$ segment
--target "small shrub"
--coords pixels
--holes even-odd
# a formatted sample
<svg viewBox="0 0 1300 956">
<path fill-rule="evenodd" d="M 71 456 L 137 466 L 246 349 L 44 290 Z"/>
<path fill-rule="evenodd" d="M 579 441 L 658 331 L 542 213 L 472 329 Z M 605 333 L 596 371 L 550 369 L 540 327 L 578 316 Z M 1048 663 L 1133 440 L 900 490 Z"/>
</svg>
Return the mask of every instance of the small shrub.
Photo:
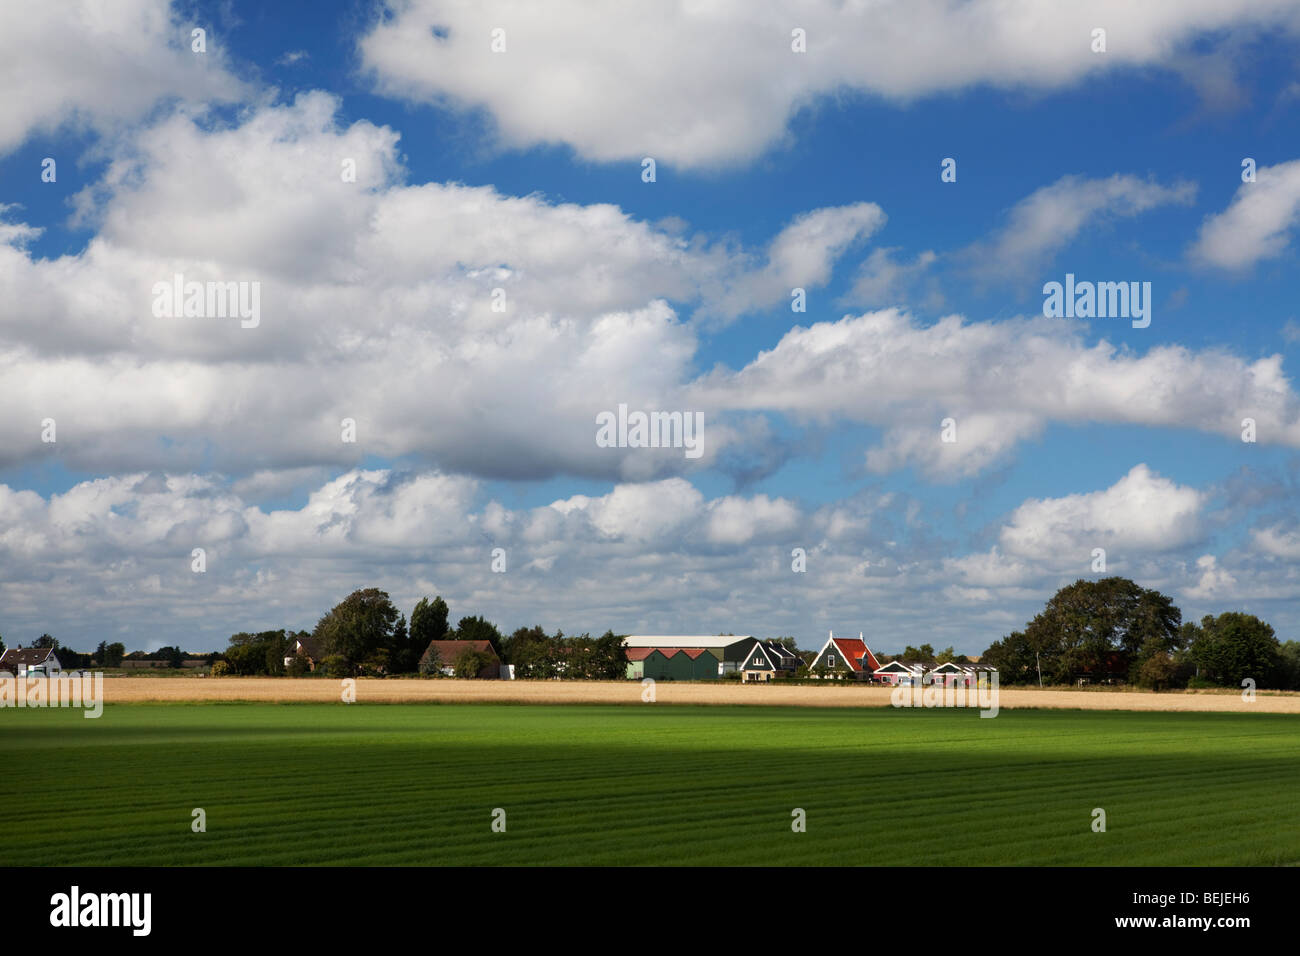
<svg viewBox="0 0 1300 956">
<path fill-rule="evenodd" d="M 229 676 L 230 672 L 230 667 L 226 661 L 222 660 L 218 660 L 212 664 L 211 673 L 211 677 L 220 677 Z"/>
</svg>

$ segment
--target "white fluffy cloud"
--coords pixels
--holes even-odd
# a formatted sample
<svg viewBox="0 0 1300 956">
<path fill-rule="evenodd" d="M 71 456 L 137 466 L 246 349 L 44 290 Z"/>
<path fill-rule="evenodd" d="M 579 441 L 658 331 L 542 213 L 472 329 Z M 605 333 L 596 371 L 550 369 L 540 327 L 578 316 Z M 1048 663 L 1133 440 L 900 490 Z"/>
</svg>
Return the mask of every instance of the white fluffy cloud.
<svg viewBox="0 0 1300 956">
<path fill-rule="evenodd" d="M 404 185 L 394 131 L 362 121 L 340 128 L 331 96 L 312 92 L 285 106 L 257 108 L 236 125 L 204 130 L 184 109 L 145 131 L 79 203 L 99 230 L 83 253 L 35 260 L 22 246 L 33 230 L 24 224 L 8 225 L 0 251 L 0 292 L 13 307 L 0 316 L 0 387 L 16 400 L 0 425 L 0 464 L 47 457 L 56 450 L 74 467 L 114 470 L 214 463 L 234 471 L 353 464 L 364 455 L 420 455 L 451 469 L 496 476 L 531 477 L 564 471 L 641 479 L 682 470 L 688 463 L 679 449 L 628 455 L 595 446 L 595 415 L 625 402 L 632 408 L 683 410 L 679 394 L 696 350 L 696 333 L 667 302 L 683 300 L 714 316 L 787 300 L 791 284 L 820 285 L 845 247 L 879 226 L 884 214 L 872 203 L 814 210 L 778 233 L 764 257 L 656 228 L 606 204 L 583 206 L 453 184 Z M 153 286 L 180 273 L 188 281 L 241 281 L 259 284 L 262 316 L 256 328 L 243 328 L 237 319 L 155 317 Z M 731 439 L 728 425 L 708 421 L 703 466 Z M 59 425 L 59 445 L 43 444 L 35 425 L 49 417 Z M 340 442 L 345 417 L 357 421 L 357 444 Z M 504 292 L 504 311 L 493 309 L 496 289 Z M 355 163 L 355 184 L 341 175 Z"/>
<path fill-rule="evenodd" d="M 1300 159 L 1257 169 L 1255 183 L 1242 183 L 1228 209 L 1206 218 L 1191 252 L 1195 259 L 1228 270 L 1244 270 L 1260 261 L 1278 257 L 1288 248 L 1292 232 L 1300 219 Z"/>
<path fill-rule="evenodd" d="M 1094 542 L 1109 546 L 1110 570 L 1205 604 L 1203 612 L 1222 610 L 1244 582 L 1253 596 L 1300 598 L 1300 565 L 1269 555 L 1261 566 L 1247 554 L 1205 555 L 1195 537 L 1207 496 L 1137 466 L 1114 486 L 1091 493 L 1025 502 L 1006 517 L 997 547 L 966 553 L 904 496 L 862 494 L 814 508 L 760 494 L 708 497 L 681 478 L 614 486 L 609 492 L 516 509 L 485 497 L 477 481 L 442 473 L 353 470 L 314 486 L 298 505 L 265 509 L 243 499 L 235 484 L 216 476 L 139 472 L 86 481 L 49 497 L 0 485 L 0 595 L 7 643 L 26 642 L 46 630 L 79 650 L 118 638 L 134 648 L 176 643 L 195 650 L 220 648 L 234 630 L 311 626 L 322 613 L 356 587 L 382 586 L 407 612 L 422 595 L 440 593 L 452 604 L 453 616 L 481 613 L 507 629 L 535 623 L 567 630 L 675 633 L 691 630 L 791 634 L 810 647 L 829 629 L 866 632 L 873 648 L 895 651 L 927 640 L 973 654 L 1030 618 L 1054 589 L 1087 574 Z M 791 551 L 798 546 L 806 552 L 805 572 L 791 570 Z M 492 550 L 505 549 L 507 573 L 492 572 Z M 202 547 L 207 571 L 193 572 L 191 551 Z"/>
<path fill-rule="evenodd" d="M 233 74 L 210 23 L 185 19 L 172 9 L 169 0 L 68 0 L 59 3 L 39 4 L 0 4 L 0 89 L 4 90 L 5 106 L 0 112 L 0 155 L 12 150 L 34 132 L 51 132 L 66 124 L 105 131 L 142 118 L 158 103 L 176 99 L 195 103 L 238 100 L 250 92 Z M 191 29 L 207 29 L 207 53 L 191 52 Z"/>
<path fill-rule="evenodd" d="M 563 473 L 641 481 L 720 464 L 744 477 L 771 471 L 786 453 L 760 417 L 770 411 L 821 422 L 842 419 L 881 426 L 885 434 L 864 462 L 880 473 L 913 464 L 941 478 L 979 473 L 1054 422 L 1127 422 L 1235 434 L 1244 415 L 1256 418 L 1262 443 L 1300 444 L 1300 411 L 1277 356 L 1255 360 L 1165 346 L 1140 355 L 1105 344 L 1086 347 L 1078 330 L 1058 321 L 969 323 L 953 316 L 927 328 L 892 310 L 795 329 L 739 371 L 720 369 L 696 380 L 697 322 L 684 322 L 671 302 L 687 303 L 704 322 L 788 300 L 790 287 L 824 285 L 844 251 L 882 227 L 886 214 L 873 202 L 819 209 L 795 218 L 758 253 L 641 222 L 614 206 L 556 203 L 455 184 L 404 184 L 394 131 L 362 122 L 339 126 L 333 97 L 311 92 L 286 105 L 255 109 L 235 125 L 204 129 L 184 109 L 143 132 L 81 201 L 99 231 L 80 254 L 35 260 L 23 245 L 32 228 L 13 223 L 0 250 L 0 293 L 11 306 L 0 317 L 0 387 L 12 400 L 0 424 L 0 466 L 59 456 L 68 467 L 111 472 L 142 468 L 217 467 L 236 474 L 356 465 L 366 456 L 411 456 L 450 471 L 492 477 L 533 478 Z M 680 449 L 608 449 L 595 445 L 595 416 L 623 403 L 634 409 L 702 411 L 706 422 L 702 459 L 688 461 Z M 152 289 L 179 273 L 187 279 L 259 282 L 262 316 L 256 329 L 227 318 L 155 318 Z M 1127 209 L 1170 196 L 1167 190 L 1121 179 L 1083 183 L 1104 204 L 1120 196 Z M 958 442 L 938 442 L 939 422 L 956 419 Z M 56 421 L 59 443 L 43 443 L 39 422 Z M 356 420 L 357 442 L 341 441 L 344 419 Z M 346 182 L 340 173 L 354 161 L 358 181 Z M 504 312 L 493 309 L 496 289 L 504 293 Z"/>
<path fill-rule="evenodd" d="M 1242 417 L 1255 417 L 1261 441 L 1300 447 L 1300 401 L 1284 374 L 1279 354 L 1251 361 L 1218 351 L 1195 352 L 1179 346 L 1157 346 L 1139 354 L 1103 341 L 1089 347 L 1078 329 L 1051 318 L 970 323 L 954 315 L 926 327 L 896 309 L 792 329 L 772 348 L 738 371 L 718 370 L 698 380 L 691 392 L 704 407 L 732 410 L 777 410 L 806 421 L 844 420 L 879 426 L 885 431 L 880 445 L 868 451 L 866 464 L 883 472 L 914 464 L 936 479 L 972 475 L 1002 459 L 1016 444 L 1039 433 L 1050 422 L 1100 422 L 1188 428 L 1239 438 Z M 955 419 L 956 442 L 942 441 L 941 421 Z"/>
<path fill-rule="evenodd" d="M 1070 555 L 1081 567 L 1091 558 L 1092 548 L 1104 548 L 1109 555 L 1122 550 L 1141 552 L 1171 550 L 1194 541 L 1202 534 L 1201 513 L 1207 498 L 1197 489 L 1178 485 L 1140 463 L 1112 487 L 1099 491 L 1025 502 L 1013 512 L 999 539 L 1006 552 L 1029 559 L 1047 559 Z"/>
<path fill-rule="evenodd" d="M 750 159 L 780 140 L 794 112 L 840 90 L 857 90 L 898 102 L 984 84 L 1010 89 L 1058 89 L 1096 73 L 1138 67 L 1181 68 L 1192 45 L 1228 36 L 1248 37 L 1264 28 L 1297 32 L 1300 12 L 1285 0 L 1100 0 L 1086 4 L 1042 3 L 1036 0 L 890 0 L 886 2 L 806 0 L 756 4 L 745 0 L 679 0 L 647 6 L 555 0 L 544 5 L 474 0 L 419 0 L 393 5 L 358 43 L 362 64 L 382 93 L 407 99 L 486 110 L 508 146 L 566 143 L 586 158 L 609 161 L 651 156 L 686 166 L 722 165 Z M 1092 52 L 1092 30 L 1107 29 L 1107 53 Z M 807 53 L 792 53 L 792 30 L 806 30 Z M 505 52 L 492 52 L 493 30 L 504 30 Z"/>
</svg>

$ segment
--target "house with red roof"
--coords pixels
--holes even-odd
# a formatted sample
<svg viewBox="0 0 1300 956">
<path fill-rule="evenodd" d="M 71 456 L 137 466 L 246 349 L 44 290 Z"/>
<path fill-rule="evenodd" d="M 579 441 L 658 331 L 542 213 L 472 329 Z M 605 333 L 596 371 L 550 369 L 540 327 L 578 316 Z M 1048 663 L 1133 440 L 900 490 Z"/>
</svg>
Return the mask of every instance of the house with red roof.
<svg viewBox="0 0 1300 956">
<path fill-rule="evenodd" d="M 827 677 L 838 673 L 854 679 L 870 679 L 880 666 L 875 656 L 865 642 L 861 633 L 858 639 L 846 638 L 835 638 L 831 631 L 827 641 L 809 666 L 809 670 L 814 676 Z"/>
</svg>

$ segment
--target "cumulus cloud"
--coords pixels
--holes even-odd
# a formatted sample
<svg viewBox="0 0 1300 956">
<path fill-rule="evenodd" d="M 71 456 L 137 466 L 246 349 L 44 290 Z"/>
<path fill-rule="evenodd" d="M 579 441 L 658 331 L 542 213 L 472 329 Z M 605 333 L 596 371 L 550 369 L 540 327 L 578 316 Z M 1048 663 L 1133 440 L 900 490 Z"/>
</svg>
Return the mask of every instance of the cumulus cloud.
<svg viewBox="0 0 1300 956">
<path fill-rule="evenodd" d="M 1025 502 L 1013 512 L 999 539 L 1008 553 L 1026 558 L 1039 559 L 1070 555 L 1082 566 L 1093 548 L 1101 547 L 1109 552 L 1121 550 L 1151 551 L 1173 549 L 1197 540 L 1202 532 L 1200 521 L 1206 498 L 1200 490 L 1180 485 L 1151 471 L 1145 464 L 1138 464 L 1112 487 L 1099 491 Z"/>
<path fill-rule="evenodd" d="M 1227 270 L 1244 270 L 1263 260 L 1277 258 L 1287 250 L 1294 229 L 1300 217 L 1300 159 L 1257 169 L 1255 183 L 1242 183 L 1227 210 L 1206 218 L 1191 252 L 1193 259 Z"/>
<path fill-rule="evenodd" d="M 707 496 L 682 478 L 616 485 L 603 494 L 571 496 L 533 507 L 512 508 L 490 498 L 475 480 L 439 472 L 356 468 L 312 486 L 299 504 L 265 508 L 242 496 L 238 483 L 212 475 L 143 471 L 90 480 L 48 496 L 0 485 L 0 603 L 6 608 L 5 637 L 10 644 L 48 631 L 79 650 L 113 638 L 144 648 L 176 643 L 195 650 L 218 648 L 237 630 L 311 626 L 322 613 L 356 587 L 383 586 L 406 611 L 423 595 L 441 593 L 457 615 L 481 613 L 507 629 L 537 623 L 570 631 L 680 633 L 692 630 L 791 634 L 810 647 L 829 629 L 866 632 L 873 648 L 892 650 L 930 640 L 972 654 L 1030 618 L 1055 589 L 1086 573 L 1091 540 L 1111 542 L 1114 568 L 1146 585 L 1220 602 L 1233 594 L 1230 581 L 1248 582 L 1252 595 L 1293 598 L 1300 594 L 1300 565 L 1293 561 L 1255 567 L 1246 553 L 1206 560 L 1185 524 L 1198 524 L 1204 494 L 1138 467 L 1110 488 L 1081 495 L 1027 501 L 1005 518 L 1001 541 L 989 551 L 965 553 L 900 493 L 862 493 L 815 507 L 764 494 Z M 507 573 L 491 571 L 492 548 L 506 549 Z M 791 571 L 792 548 L 806 551 L 806 572 Z M 204 548 L 208 570 L 195 574 L 190 552 Z"/>
<path fill-rule="evenodd" d="M 0 291 L 15 307 L 0 315 L 0 383 L 20 404 L 0 425 L 0 465 L 50 454 L 26 423 L 53 417 L 63 430 L 59 451 L 72 466 L 113 470 L 212 463 L 234 472 L 353 464 L 366 455 L 419 455 L 453 470 L 516 478 L 567 472 L 642 480 L 681 471 L 690 463 L 677 448 L 630 456 L 595 446 L 595 415 L 625 402 L 634 408 L 686 411 L 679 394 L 697 347 L 696 331 L 667 302 L 685 301 L 714 316 L 788 299 L 790 285 L 825 283 L 836 256 L 885 220 L 870 202 L 811 211 L 776 234 L 761 265 L 757 255 L 638 221 L 614 205 L 557 203 L 456 184 L 405 185 L 394 131 L 362 121 L 340 127 L 335 98 L 316 91 L 285 105 L 258 108 L 233 125 L 200 123 L 185 109 L 144 130 L 79 201 L 99 231 L 82 253 L 36 260 L 22 247 L 33 227 L 11 222 L 0 239 Z M 256 329 L 230 319 L 157 317 L 153 312 L 155 285 L 185 281 L 257 283 L 262 313 Z M 710 420 L 700 466 L 709 466 L 735 433 L 725 422 Z M 356 444 L 340 442 L 342 420 L 357 422 Z"/>
<path fill-rule="evenodd" d="M 940 479 L 973 475 L 1005 457 L 1017 444 L 1040 433 L 1049 422 L 1101 422 L 1189 428 L 1238 438 L 1243 416 L 1257 418 L 1261 440 L 1300 448 L 1300 401 L 1283 372 L 1279 354 L 1251 361 L 1220 351 L 1195 352 L 1180 346 L 1158 346 L 1141 354 L 1101 341 L 1089 347 L 1080 332 L 1048 318 L 973 323 L 953 315 L 925 327 L 903 312 L 891 309 L 793 329 L 739 371 L 718 369 L 696 381 L 690 393 L 702 406 L 727 410 L 776 410 L 809 422 L 851 421 L 884 428 L 882 442 L 867 452 L 866 465 L 881 472 L 911 464 Z M 943 441 L 943 419 L 954 419 L 956 441 Z"/>
<path fill-rule="evenodd" d="M 414 101 L 487 111 L 506 146 L 566 143 L 584 157 L 608 162 L 652 156 L 685 166 L 715 166 L 749 160 L 780 140 L 793 113 L 843 90 L 857 90 L 902 105 L 921 97 L 985 84 L 1008 89 L 1059 90 L 1097 73 L 1143 67 L 1183 70 L 1188 50 L 1270 29 L 1298 32 L 1300 12 L 1281 0 L 1153 0 L 1140 4 L 1117 0 L 1079 4 L 1043 4 L 1033 0 L 909 0 L 882 4 L 825 0 L 756 4 L 741 0 L 635 5 L 560 0 L 542 5 L 419 0 L 390 6 L 359 42 L 360 61 L 381 93 Z M 1091 31 L 1101 24 L 1109 30 L 1106 55 L 1091 51 Z M 807 53 L 792 53 L 792 29 L 806 32 Z M 493 30 L 504 30 L 505 52 L 492 52 Z"/>
<path fill-rule="evenodd" d="M 9 152 L 35 132 L 51 132 L 65 125 L 108 132 L 141 118 L 160 103 L 178 100 L 194 104 L 235 101 L 249 95 L 252 90 L 235 76 L 208 23 L 188 21 L 165 0 L 114 0 L 110 4 L 82 0 L 56 4 L 0 4 L 0 86 L 5 92 L 5 108 L 0 113 L 0 155 Z M 191 52 L 191 30 L 197 26 L 208 30 L 206 54 Z"/>
</svg>

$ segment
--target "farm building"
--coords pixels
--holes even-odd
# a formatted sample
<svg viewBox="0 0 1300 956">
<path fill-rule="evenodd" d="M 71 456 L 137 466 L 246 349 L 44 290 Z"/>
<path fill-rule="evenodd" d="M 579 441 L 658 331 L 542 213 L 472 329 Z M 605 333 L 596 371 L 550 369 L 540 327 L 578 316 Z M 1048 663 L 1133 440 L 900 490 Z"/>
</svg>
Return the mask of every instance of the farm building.
<svg viewBox="0 0 1300 956">
<path fill-rule="evenodd" d="M 712 650 L 703 648 L 653 648 L 643 659 L 642 677 L 658 680 L 713 680 L 719 677 L 720 657 Z M 641 649 L 628 649 L 629 659 L 633 653 Z"/>
<path fill-rule="evenodd" d="M 628 679 L 641 680 L 644 676 L 644 660 L 656 649 L 640 647 L 636 648 L 625 647 L 624 652 L 628 663 L 626 673 Z"/>
<path fill-rule="evenodd" d="M 878 670 L 879 664 L 876 658 L 864 641 L 861 632 L 858 639 L 845 638 L 835 639 L 832 631 L 825 644 L 808 668 L 815 676 L 825 676 L 839 672 L 856 679 L 870 679 Z"/>
<path fill-rule="evenodd" d="M 10 673 L 17 677 L 36 676 L 59 673 L 63 668 L 52 648 L 25 648 L 19 647 L 6 649 L 0 656 L 0 671 Z"/>
<path fill-rule="evenodd" d="M 636 648 L 683 649 L 707 649 L 719 652 L 733 643 L 744 640 L 753 640 L 752 636 L 746 635 L 678 636 L 656 636 L 632 635 L 624 638 L 624 647 L 630 650 Z"/>
<path fill-rule="evenodd" d="M 722 667 L 724 673 L 739 672 L 742 680 L 747 682 L 772 680 L 779 674 L 789 675 L 799 668 L 802 661 L 793 651 L 777 642 L 747 638 L 727 646 L 724 651 Z"/>
<path fill-rule="evenodd" d="M 732 635 L 678 636 L 668 635 L 632 635 L 624 638 L 624 649 L 628 662 L 627 676 L 631 679 L 652 678 L 658 680 L 712 680 L 722 676 L 725 648 L 739 641 L 754 641 L 752 637 L 739 637 Z"/>
<path fill-rule="evenodd" d="M 491 660 L 482 666 L 475 676 L 479 679 L 501 679 L 501 662 L 489 640 L 435 640 L 430 642 L 419 663 L 422 674 L 432 661 L 436 659 L 439 672 L 446 676 L 454 676 L 456 662 L 464 654 L 471 651 L 484 655 Z"/>
</svg>

